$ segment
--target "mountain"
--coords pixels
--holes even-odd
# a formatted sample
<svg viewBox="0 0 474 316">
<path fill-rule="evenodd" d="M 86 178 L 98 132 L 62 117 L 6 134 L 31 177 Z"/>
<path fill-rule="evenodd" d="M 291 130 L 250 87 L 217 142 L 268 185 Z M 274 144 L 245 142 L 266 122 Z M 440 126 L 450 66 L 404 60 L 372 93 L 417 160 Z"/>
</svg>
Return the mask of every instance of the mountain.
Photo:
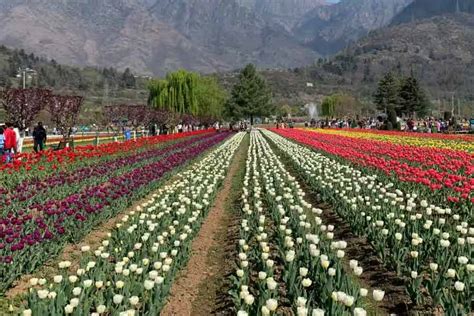
<svg viewBox="0 0 474 316">
<path fill-rule="evenodd" d="M 15 48 L 21 48 L 38 55 L 54 59 L 61 63 L 85 66 L 115 67 L 122 70 L 128 67 L 136 72 L 144 74 L 162 74 L 181 67 L 203 72 L 224 71 L 234 69 L 251 62 L 263 68 L 286 68 L 311 64 L 321 56 L 333 53 L 371 30 L 387 24 L 410 0 L 344 0 L 331 6 L 326 0 L 97 0 L 0 0 L 0 43 Z"/>
<path fill-rule="evenodd" d="M 454 13 L 467 13 L 474 14 L 474 1 L 470 0 L 415 0 L 397 15 L 392 21 L 392 25 L 394 25 L 411 22 L 445 14 Z"/>
<path fill-rule="evenodd" d="M 430 97 L 435 100 L 450 100 L 453 96 L 465 100 L 474 100 L 474 93 L 472 89 L 474 85 L 474 15 L 465 13 L 444 14 L 421 20 L 387 27 L 372 32 L 367 36 L 352 44 L 331 59 L 319 62 L 318 65 L 300 68 L 290 72 L 273 72 L 268 78 L 281 81 L 272 85 L 296 87 L 294 93 L 285 97 L 295 100 L 304 96 L 307 101 L 320 95 L 342 90 L 350 91 L 357 96 L 370 98 L 378 82 L 386 72 L 391 71 L 400 76 L 406 76 L 412 73 L 419 78 L 424 88 L 428 90 Z M 307 89 L 305 82 L 314 82 L 315 89 Z"/>
<path fill-rule="evenodd" d="M 318 55 L 310 49 L 303 46 L 285 29 L 285 25 L 274 22 L 276 12 L 280 12 L 277 4 L 293 2 L 304 4 L 307 0 L 284 0 L 268 1 L 266 6 L 259 4 L 259 0 L 246 1 L 238 0 L 208 0 L 204 4 L 203 0 L 189 0 L 185 1 L 167 0 L 159 0 L 150 9 L 151 14 L 158 20 L 162 21 L 199 46 L 200 52 L 193 51 L 194 55 L 204 52 L 213 56 L 215 62 L 212 66 L 218 70 L 237 68 L 249 62 L 255 63 L 262 67 L 290 67 L 314 62 Z M 295 15 L 302 10 L 295 6 L 293 11 L 287 12 L 288 16 Z M 188 61 L 194 63 L 193 57 Z"/>
<path fill-rule="evenodd" d="M 296 37 L 314 50 L 323 55 L 334 54 L 351 43 L 366 35 L 371 31 L 389 25 L 394 17 L 410 4 L 414 0 L 344 0 L 332 6 L 321 6 L 317 7 L 307 14 L 303 20 L 295 27 L 293 31 Z"/>
<path fill-rule="evenodd" d="M 116 0 L 87 0 L 75 1 L 53 0 L 0 0 L 0 43 L 52 58 L 60 62 L 79 65 L 112 66 L 122 69 L 129 67 L 137 72 L 159 74 L 182 67 L 204 72 L 232 69 L 253 61 L 263 67 L 291 67 L 311 63 L 318 57 L 317 53 L 301 44 L 288 30 L 309 10 L 326 3 L 319 0 Z"/>
</svg>

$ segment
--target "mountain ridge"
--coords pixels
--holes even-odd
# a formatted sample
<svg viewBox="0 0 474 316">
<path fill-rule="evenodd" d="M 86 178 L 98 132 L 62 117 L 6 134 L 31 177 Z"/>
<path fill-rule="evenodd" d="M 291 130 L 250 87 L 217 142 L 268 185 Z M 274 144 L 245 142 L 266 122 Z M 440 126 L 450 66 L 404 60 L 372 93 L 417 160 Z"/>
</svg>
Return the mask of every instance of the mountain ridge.
<svg viewBox="0 0 474 316">
<path fill-rule="evenodd" d="M 315 34 L 310 44 L 298 34 L 298 27 L 307 17 L 310 12 L 348 7 L 353 9 L 342 11 L 347 15 L 354 11 L 360 15 L 365 8 L 353 7 L 354 0 L 346 0 L 334 5 L 329 5 L 323 0 L 163 0 L 89 0 L 75 1 L 53 0 L 0 0 L 0 43 L 15 48 L 21 48 L 49 58 L 53 58 L 62 63 L 84 66 L 116 67 L 123 70 L 128 67 L 139 73 L 160 75 L 178 68 L 187 68 L 205 73 L 232 70 L 248 63 L 254 63 L 261 67 L 276 68 L 286 68 L 313 64 L 320 56 L 346 46 L 348 42 L 344 36 L 338 38 L 329 50 L 317 50 L 317 41 L 331 35 L 335 27 L 332 23 L 310 30 Z M 379 7 L 375 6 L 366 15 L 373 17 L 379 15 Z M 364 34 L 366 30 L 354 33 L 353 40 Z M 412 0 L 388 0 L 392 3 L 404 3 Z M 351 30 L 359 30 L 359 21 L 355 21 Z"/>
</svg>

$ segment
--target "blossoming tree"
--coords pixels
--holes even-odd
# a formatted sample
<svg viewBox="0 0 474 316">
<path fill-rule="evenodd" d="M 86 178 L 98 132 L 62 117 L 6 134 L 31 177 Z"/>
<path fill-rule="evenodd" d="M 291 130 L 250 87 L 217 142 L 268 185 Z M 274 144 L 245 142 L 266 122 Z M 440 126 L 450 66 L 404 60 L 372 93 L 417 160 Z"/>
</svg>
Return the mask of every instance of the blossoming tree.
<svg viewBox="0 0 474 316">
<path fill-rule="evenodd" d="M 48 105 L 48 109 L 52 117 L 52 121 L 61 132 L 65 139 L 69 138 L 72 132 L 72 129 L 76 123 L 84 98 L 80 96 L 65 96 L 55 95 L 50 98 Z"/>
<path fill-rule="evenodd" d="M 8 121 L 19 127 L 21 137 L 18 143 L 19 151 L 21 152 L 24 134 L 24 130 L 30 126 L 33 122 L 33 121 L 40 112 L 48 103 L 48 101 L 52 94 L 50 90 L 44 89 L 29 88 L 27 89 L 11 88 L 0 92 L 0 100 L 2 106 L 6 112 Z"/>
</svg>

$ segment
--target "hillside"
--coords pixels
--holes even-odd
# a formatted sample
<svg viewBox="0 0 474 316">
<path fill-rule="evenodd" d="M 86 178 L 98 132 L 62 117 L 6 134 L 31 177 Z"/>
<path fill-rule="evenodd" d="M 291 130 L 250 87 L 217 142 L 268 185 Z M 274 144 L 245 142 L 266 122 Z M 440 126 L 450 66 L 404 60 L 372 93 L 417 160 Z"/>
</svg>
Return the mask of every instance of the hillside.
<svg viewBox="0 0 474 316">
<path fill-rule="evenodd" d="M 302 21 L 295 27 L 294 32 L 297 38 L 322 55 L 331 55 L 346 47 L 350 43 L 355 41 L 364 36 L 369 32 L 380 28 L 390 24 L 393 18 L 403 10 L 407 6 L 414 0 L 346 0 L 331 6 L 321 6 L 314 9 L 306 15 Z"/>
<path fill-rule="evenodd" d="M 26 87 L 41 87 L 52 89 L 55 93 L 76 94 L 86 96 L 81 122 L 91 122 L 100 118 L 100 105 L 123 103 L 145 103 L 147 98 L 146 85 L 146 78 L 136 78 L 129 70 L 124 73 L 112 68 L 101 69 L 92 67 L 82 68 L 69 66 L 60 64 L 54 60 L 49 60 L 21 50 L 14 50 L 0 45 L 0 89 L 9 86 L 17 87 L 23 84 L 22 74 L 19 69 L 29 69 L 25 78 Z M 5 118 L 0 108 L 0 123 Z"/>
<path fill-rule="evenodd" d="M 347 91 L 363 100 L 370 100 L 378 81 L 388 70 L 400 75 L 409 75 L 411 71 L 420 79 L 423 86 L 428 92 L 430 99 L 451 109 L 451 103 L 453 99 L 465 105 L 465 113 L 474 113 L 474 93 L 472 89 L 474 85 L 474 15 L 462 13 L 437 16 L 431 18 L 385 28 L 374 31 L 329 60 L 321 60 L 317 65 L 285 70 L 267 70 L 263 72 L 274 92 L 276 101 L 280 103 L 299 104 L 320 100 L 323 96 L 339 91 Z M 235 79 L 235 75 L 227 74 L 221 79 L 229 85 Z M 306 83 L 313 83 L 314 87 L 308 87 Z"/>
<path fill-rule="evenodd" d="M 123 70 L 128 67 L 136 73 L 162 75 L 171 70 L 185 68 L 202 72 L 227 71 L 241 67 L 247 63 L 254 63 L 261 67 L 282 68 L 301 66 L 314 63 L 321 55 L 331 54 L 374 29 L 388 24 L 393 16 L 412 0 L 344 0 L 333 6 L 322 0 L 100 0 L 69 1 L 57 0 L 0 0 L 0 43 L 10 47 L 22 48 L 29 52 L 52 58 L 63 64 L 88 66 L 113 67 Z"/>
<path fill-rule="evenodd" d="M 322 78 L 329 81 L 335 80 L 346 85 L 365 86 L 373 85 L 386 72 L 390 70 L 400 74 L 408 74 L 413 71 L 429 89 L 433 98 L 448 98 L 454 93 L 464 98 L 474 99 L 472 88 L 474 81 L 474 16 L 469 14 L 457 14 L 453 15 L 445 15 L 383 29 L 372 33 L 347 49 L 330 61 L 318 68 L 313 69 L 312 79 Z"/>
<path fill-rule="evenodd" d="M 266 7 L 258 1 L 233 0 L 229 1 L 211 0 L 207 1 L 197 0 L 122 0 L 82 1 L 0 0 L 0 43 L 54 58 L 60 63 L 82 65 L 113 66 L 123 70 L 128 67 L 139 73 L 150 74 L 163 74 L 170 70 L 182 67 L 204 72 L 232 69 L 248 62 L 255 62 L 263 66 L 286 67 L 311 63 L 318 55 L 310 49 L 303 46 L 286 31 L 284 25 L 274 22 L 277 18 L 285 20 L 300 17 L 309 0 L 280 0 L 286 3 L 301 3 L 305 7 L 293 6 L 280 7 L 272 1 L 267 1 Z M 288 7 L 294 9 L 281 15 Z M 253 10 L 252 6 L 258 6 L 259 10 Z M 318 1 L 310 1 L 319 5 Z"/>
<path fill-rule="evenodd" d="M 474 1 L 470 0 L 415 0 L 397 15 L 393 20 L 391 24 L 394 25 L 411 22 L 418 20 L 426 19 L 445 14 L 466 13 L 474 14 Z"/>
</svg>

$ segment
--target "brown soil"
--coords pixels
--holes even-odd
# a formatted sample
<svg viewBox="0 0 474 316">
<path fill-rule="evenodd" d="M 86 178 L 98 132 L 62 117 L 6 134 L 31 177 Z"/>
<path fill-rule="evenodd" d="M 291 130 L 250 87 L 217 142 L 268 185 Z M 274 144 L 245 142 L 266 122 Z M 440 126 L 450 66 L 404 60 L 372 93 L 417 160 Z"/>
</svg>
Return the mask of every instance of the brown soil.
<svg viewBox="0 0 474 316">
<path fill-rule="evenodd" d="M 358 261 L 360 265 L 364 270 L 361 276 L 357 277 L 361 284 L 370 289 L 381 289 L 385 291 L 385 295 L 383 300 L 377 304 L 377 308 L 387 314 L 408 315 L 413 308 L 410 298 L 405 291 L 404 281 L 394 272 L 385 267 L 375 252 L 366 238 L 355 235 L 351 230 L 350 226 L 344 221 L 326 204 L 320 204 L 316 206 L 323 209 L 322 219 L 326 225 L 335 225 L 334 236 L 335 240 L 344 240 L 348 243 L 345 251 L 348 259 L 353 259 Z"/>
<path fill-rule="evenodd" d="M 345 250 L 347 260 L 357 260 L 360 265 L 364 269 L 362 275 L 354 278 L 363 287 L 370 289 L 381 289 L 385 291 L 384 299 L 380 302 L 376 302 L 372 300 L 366 302 L 374 309 L 376 314 L 382 313 L 386 315 L 394 314 L 399 315 L 411 315 L 414 308 L 408 295 L 405 290 L 404 281 L 397 274 L 386 267 L 382 262 L 366 238 L 358 236 L 352 232 L 350 225 L 337 215 L 330 205 L 321 202 L 318 197 L 318 194 L 311 189 L 302 178 L 298 176 L 302 189 L 306 192 L 308 200 L 315 206 L 323 210 L 321 217 L 325 225 L 332 225 L 337 228 L 334 231 L 334 240 L 343 240 L 347 242 L 347 247 Z M 347 261 L 347 271 L 350 271 Z"/>
<path fill-rule="evenodd" d="M 231 164 L 221 190 L 218 194 L 214 204 L 193 243 L 191 257 L 186 267 L 173 284 L 168 302 L 160 314 L 166 316 L 177 315 L 181 316 L 192 315 L 201 315 L 222 314 L 222 309 L 226 304 L 220 295 L 223 282 L 232 266 L 231 260 L 233 257 L 227 256 L 227 252 L 235 248 L 235 243 L 231 243 L 231 239 L 238 235 L 238 231 L 233 233 L 232 232 L 238 224 L 238 220 L 228 209 L 235 192 L 240 191 L 240 187 L 235 187 L 234 179 L 239 171 L 244 169 L 247 147 L 242 143 Z"/>
</svg>

